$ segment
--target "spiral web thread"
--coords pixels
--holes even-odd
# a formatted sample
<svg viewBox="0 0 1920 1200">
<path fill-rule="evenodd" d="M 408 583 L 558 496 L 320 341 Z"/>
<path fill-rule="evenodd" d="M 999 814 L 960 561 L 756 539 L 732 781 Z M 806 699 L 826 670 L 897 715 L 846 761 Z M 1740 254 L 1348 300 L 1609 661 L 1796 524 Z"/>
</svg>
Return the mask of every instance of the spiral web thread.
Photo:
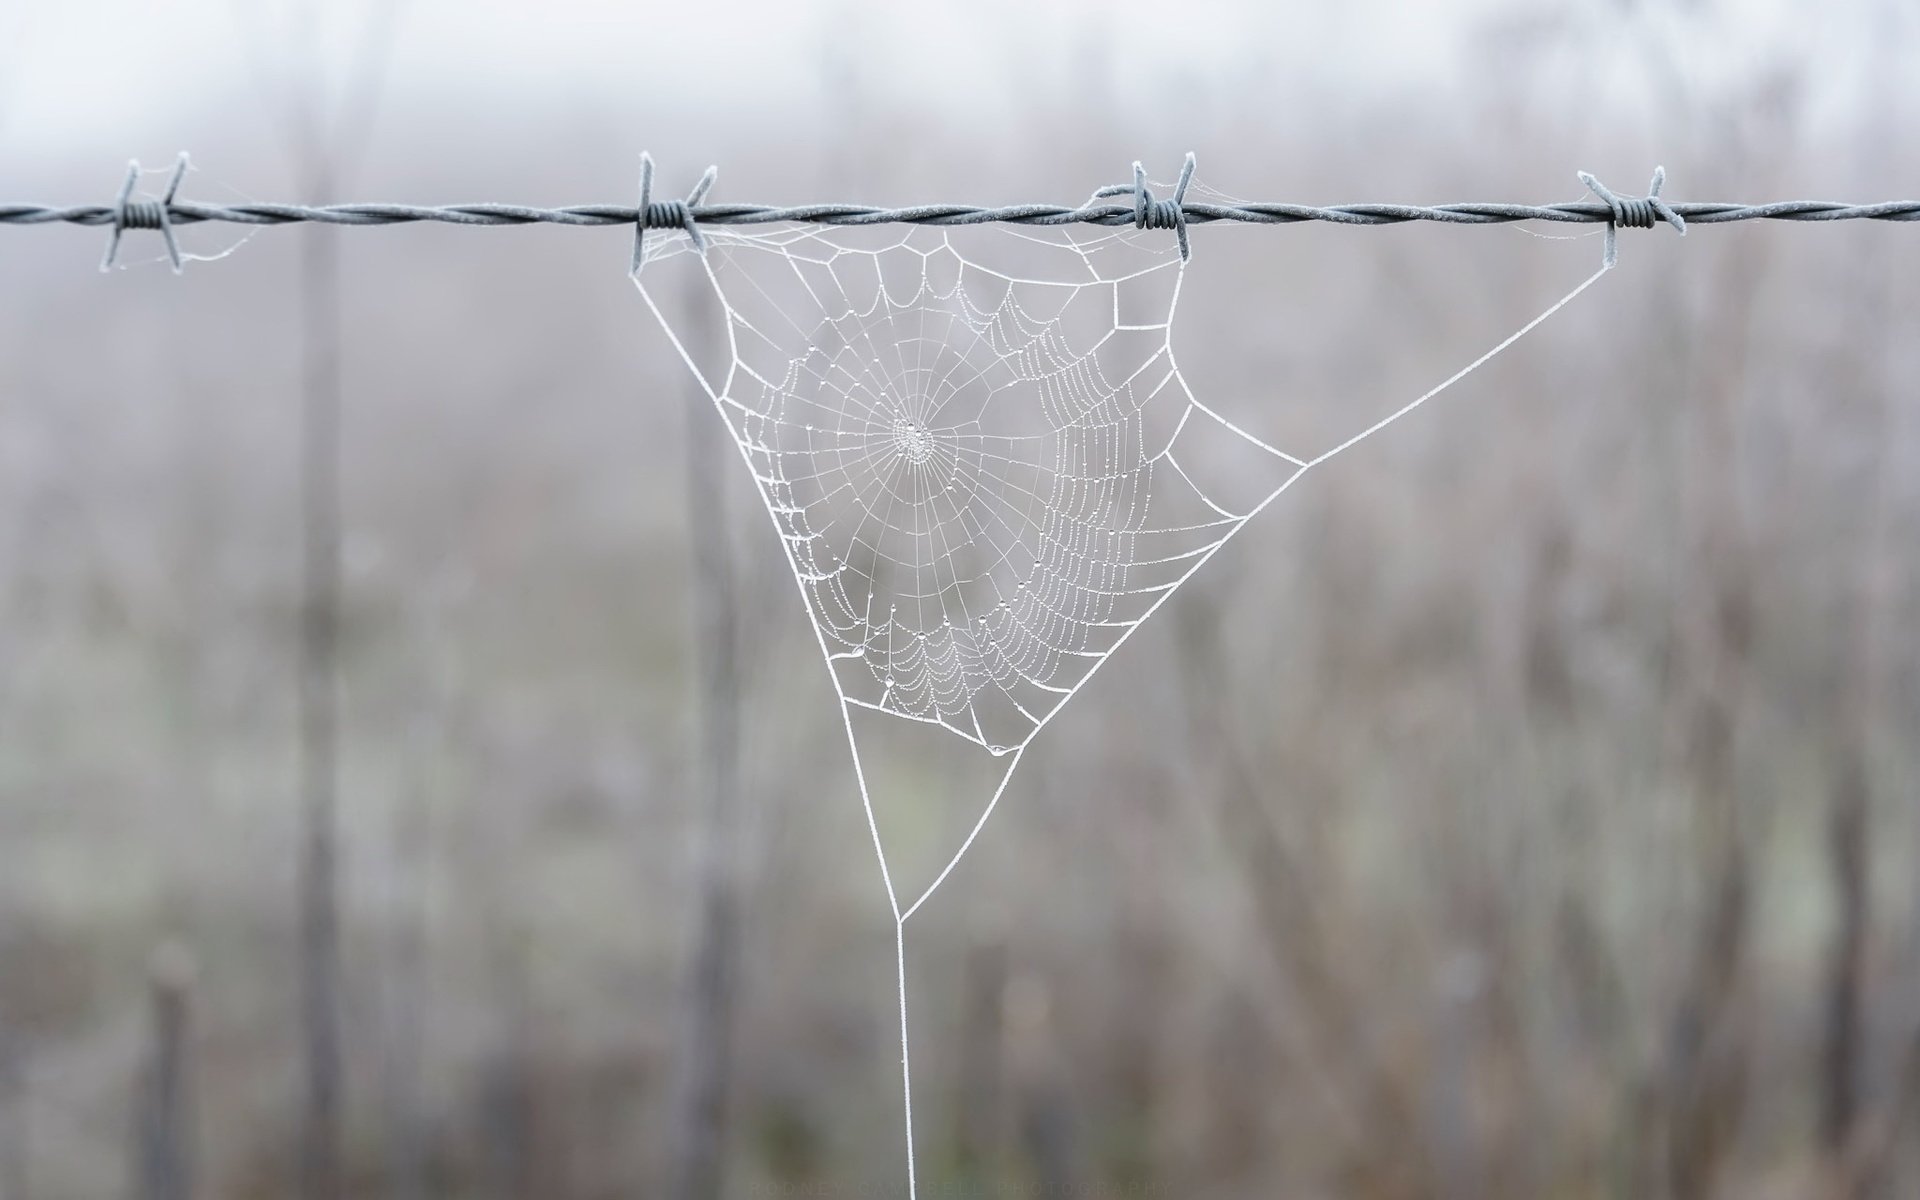
<svg viewBox="0 0 1920 1200">
<path fill-rule="evenodd" d="M 1307 455 L 1268 445 L 1195 397 L 1176 367 L 1170 334 L 1185 265 L 1167 232 L 787 228 L 761 234 L 710 228 L 704 249 L 669 231 L 646 235 L 643 262 L 693 252 L 725 314 L 725 358 L 706 365 L 679 336 L 643 270 L 634 282 L 723 418 L 780 538 L 836 689 L 860 793 L 895 925 L 909 1196 L 914 1195 L 911 1085 L 904 961 L 904 924 L 955 869 L 997 805 L 1030 742 L 1132 634 L 1253 517 L 1312 469 L 1404 416 L 1490 359 L 1598 280 L 1606 266 L 1448 380 L 1330 449 Z M 852 718 L 862 710 L 941 727 L 1008 764 L 968 834 L 932 883 L 903 905 L 874 814 Z"/>
</svg>

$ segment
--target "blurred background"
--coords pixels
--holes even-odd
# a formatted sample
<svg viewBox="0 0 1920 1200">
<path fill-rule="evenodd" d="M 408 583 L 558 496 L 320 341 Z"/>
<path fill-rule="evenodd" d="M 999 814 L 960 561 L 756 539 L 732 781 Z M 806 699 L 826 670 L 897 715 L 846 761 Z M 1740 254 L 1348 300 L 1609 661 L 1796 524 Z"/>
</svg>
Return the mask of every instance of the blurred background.
<svg viewBox="0 0 1920 1200">
<path fill-rule="evenodd" d="M 0 1197 L 874 1197 L 903 1194 L 892 932 L 827 678 L 748 477 L 626 276 L 622 229 L 188 229 L 188 250 L 227 257 L 170 274 L 154 234 L 129 233 L 120 272 L 97 273 L 104 229 L 0 228 Z M 1434 404 L 1301 482 L 1186 588 L 1040 738 L 967 862 L 909 929 L 921 1195 L 1230 1197 L 1913 1197 L 1920 1179 L 1920 229 L 1853 222 L 1623 232 L 1619 271 Z M 717 161 L 719 201 L 1076 202 L 1141 159 L 1164 179 L 1193 148 L 1205 183 L 1235 195 L 1304 202 L 1582 199 L 1576 167 L 1634 195 L 1660 161 L 1674 200 L 1889 199 L 1920 195 L 1920 14 L 1896 0 L 1284 5 L 786 5 L 121 3 L 0 6 L 0 200 L 110 202 L 124 161 L 194 153 L 191 200 L 632 202 L 643 148 L 672 196 Z M 1592 228 L 1200 229 L 1173 340 L 1194 391 L 1231 416 L 1325 447 L 1471 361 L 1599 264 Z"/>
</svg>

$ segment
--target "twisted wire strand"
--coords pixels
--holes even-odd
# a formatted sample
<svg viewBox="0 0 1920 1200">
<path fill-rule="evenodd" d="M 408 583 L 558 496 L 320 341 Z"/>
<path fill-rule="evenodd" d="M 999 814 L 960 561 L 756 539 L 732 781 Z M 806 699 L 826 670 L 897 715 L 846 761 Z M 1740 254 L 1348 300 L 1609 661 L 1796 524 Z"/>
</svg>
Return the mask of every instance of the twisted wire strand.
<svg viewBox="0 0 1920 1200">
<path fill-rule="evenodd" d="M 591 205 L 544 208 L 493 203 L 428 206 L 393 204 L 298 205 L 259 203 L 216 205 L 178 200 L 177 191 L 190 162 L 182 152 L 163 195 L 157 200 L 131 198 L 141 170 L 134 161 L 113 205 L 56 206 L 0 203 L 0 225 L 69 224 L 112 227 L 101 270 L 112 269 L 126 229 L 158 229 L 176 273 L 182 260 L 173 227 L 212 221 L 259 226 L 305 223 L 364 226 L 427 222 L 479 226 L 545 224 L 634 227 L 631 272 L 640 271 L 648 229 L 682 229 L 697 249 L 706 249 L 701 226 L 795 223 L 845 227 L 890 224 L 961 226 L 999 223 L 1045 226 L 1080 224 L 1174 230 L 1183 262 L 1189 255 L 1188 225 L 1209 223 L 1288 224 L 1310 221 L 1369 226 L 1425 221 L 1455 224 L 1494 224 L 1535 221 L 1606 224 L 1603 265 L 1614 266 L 1618 228 L 1649 228 L 1662 219 L 1684 236 L 1688 222 L 1700 225 L 1759 219 L 1809 221 L 1920 219 L 1920 200 L 1863 205 L 1818 201 L 1789 201 L 1758 205 L 1727 203 L 1669 203 L 1659 197 L 1665 170 L 1656 168 L 1646 197 L 1620 197 L 1586 171 L 1577 175 L 1600 202 L 1550 204 L 1470 203 L 1429 206 L 1385 204 L 1319 205 L 1191 202 L 1186 197 L 1196 158 L 1189 152 L 1170 198 L 1153 196 L 1142 163 L 1134 162 L 1132 183 L 1101 187 L 1080 207 L 1036 204 L 990 207 L 948 204 L 885 208 L 848 204 L 782 206 L 704 203 L 718 170 L 710 166 L 684 200 L 653 199 L 653 158 L 643 153 L 637 206 Z M 1130 195 L 1132 204 L 1111 202 Z"/>
<path fill-rule="evenodd" d="M 473 226 L 517 226 L 544 224 L 596 227 L 634 225 L 642 215 L 634 206 L 598 204 L 543 208 L 493 202 L 431 206 L 382 203 L 356 203 L 316 206 L 277 203 L 213 204 L 177 200 L 163 206 L 149 201 L 176 226 L 210 222 L 263 226 L 314 223 L 344 226 L 381 226 L 424 222 Z M 933 204 L 895 208 L 830 203 L 784 206 L 731 203 L 687 205 L 686 217 L 703 226 L 797 223 L 837 226 L 899 224 L 958 226 L 986 224 L 1135 226 L 1136 205 L 1126 204 L 973 206 L 961 204 Z M 1324 206 L 1261 202 L 1226 204 L 1188 200 L 1177 207 L 1188 226 L 1221 222 L 1273 225 L 1319 222 L 1375 227 L 1417 222 L 1487 225 L 1532 221 L 1602 224 L 1614 221 L 1610 206 L 1590 201 L 1536 205 L 1490 202 L 1420 205 L 1371 203 Z M 1668 207 L 1691 226 L 1758 220 L 1817 222 L 1853 220 L 1920 221 L 1920 199 L 1861 204 L 1832 201 L 1794 200 L 1759 204 L 1727 202 L 1673 202 Z M 112 204 L 62 206 L 0 202 L 0 225 L 70 224 L 84 226 L 112 226 L 118 209 Z"/>
</svg>

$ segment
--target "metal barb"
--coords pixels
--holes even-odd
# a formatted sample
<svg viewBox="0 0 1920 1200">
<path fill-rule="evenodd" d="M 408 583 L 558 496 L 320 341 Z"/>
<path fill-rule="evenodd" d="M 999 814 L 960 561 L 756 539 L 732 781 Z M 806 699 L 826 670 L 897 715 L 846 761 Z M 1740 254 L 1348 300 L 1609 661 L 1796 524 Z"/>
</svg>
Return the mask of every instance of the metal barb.
<svg viewBox="0 0 1920 1200">
<path fill-rule="evenodd" d="M 717 177 L 717 164 L 708 167 L 685 200 L 652 201 L 651 194 L 654 165 L 650 153 L 643 152 L 641 158 L 641 177 L 639 201 L 634 218 L 634 240 L 629 275 L 638 275 L 643 262 L 644 237 L 648 228 L 679 228 L 685 231 L 696 248 L 704 254 L 707 246 L 694 211 L 705 197 Z"/>
<path fill-rule="evenodd" d="M 1647 196 L 1640 198 L 1621 197 L 1608 188 L 1589 172 L 1580 171 L 1576 174 L 1583 184 L 1608 206 L 1609 217 L 1603 245 L 1603 267 L 1612 268 L 1617 260 L 1616 238 L 1618 227 L 1652 228 L 1658 220 L 1664 220 L 1685 237 L 1686 227 L 1684 219 L 1659 196 L 1665 178 L 1663 166 L 1656 166 Z"/>
<path fill-rule="evenodd" d="M 1110 185 L 1096 190 L 1091 197 L 1093 201 L 1125 195 L 1132 196 L 1131 222 L 1136 229 L 1175 229 L 1183 263 L 1190 258 L 1190 247 L 1187 231 L 1188 208 L 1185 198 L 1196 164 L 1194 152 L 1188 152 L 1172 196 L 1166 199 L 1156 199 L 1148 187 L 1143 164 L 1137 160 L 1133 163 L 1133 182 L 1129 185 Z M 1091 201 L 1086 208 L 1073 211 L 1058 219 L 1032 220 L 1039 224 L 1063 224 L 1073 220 L 1105 225 L 1116 224 L 1113 206 L 1094 205 Z M 1213 214 L 1203 216 L 1204 220 L 1233 219 Z"/>
<path fill-rule="evenodd" d="M 115 265 L 122 235 L 126 229 L 155 229 L 161 233 L 173 273 L 180 274 L 183 270 L 183 261 L 173 227 L 171 216 L 178 190 L 190 165 L 188 153 L 182 151 L 179 155 L 162 198 L 157 201 L 134 201 L 132 195 L 142 172 L 138 159 L 131 161 L 127 175 L 111 210 L 112 220 L 110 236 L 100 267 L 101 272 L 109 272 Z"/>
<path fill-rule="evenodd" d="M 1155 199 L 1147 185 L 1144 168 L 1138 160 L 1134 162 L 1135 229 L 1170 228 L 1175 229 L 1182 262 L 1190 259 L 1190 247 L 1186 225 L 1185 195 L 1196 166 L 1196 155 L 1190 151 L 1186 156 L 1172 196 L 1162 200 Z"/>
</svg>

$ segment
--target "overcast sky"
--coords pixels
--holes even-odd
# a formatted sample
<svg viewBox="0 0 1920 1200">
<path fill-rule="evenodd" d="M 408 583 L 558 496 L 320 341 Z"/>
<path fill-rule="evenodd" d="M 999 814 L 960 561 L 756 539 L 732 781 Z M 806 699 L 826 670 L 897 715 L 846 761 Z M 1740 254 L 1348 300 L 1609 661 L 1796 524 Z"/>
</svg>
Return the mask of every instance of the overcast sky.
<svg viewBox="0 0 1920 1200">
<path fill-rule="evenodd" d="M 1778 0 L 1644 6 L 1609 2 L 1548 8 L 1497 1 L 1299 4 L 1103 0 L 1102 4 L 993 0 L 956 4 L 805 3 L 659 4 L 612 0 L 550 0 L 537 4 L 413 0 L 396 20 L 376 150 L 419 163 L 555 135 L 553 112 L 575 112 L 634 130 L 635 143 L 680 150 L 676 133 L 697 130 L 697 155 L 726 162 L 736 181 L 757 140 L 806 145 L 854 75 L 869 111 L 922 123 L 940 141 L 1027 122 L 1034 99 L 1072 90 L 1097 74 L 1112 91 L 1111 137 L 1133 128 L 1203 129 L 1225 106 L 1275 100 L 1274 123 L 1334 119 L 1314 85 L 1331 81 L 1354 93 L 1402 94 L 1429 111 L 1471 85 L 1498 87 L 1503 54 L 1487 33 L 1558 37 L 1586 92 L 1535 77 L 1513 102 L 1561 107 L 1604 104 L 1623 121 L 1656 119 L 1645 73 L 1651 41 L 1668 45 L 1687 77 L 1703 86 L 1790 55 L 1833 66 L 1810 72 L 1809 107 L 1844 110 L 1854 54 L 1890 20 L 1909 39 L 1915 22 L 1876 0 L 1810 7 Z M 160 164 L 184 147 L 217 179 L 282 199 L 285 166 L 221 160 L 225 139 L 284 137 L 284 118 L 268 101 L 308 46 L 319 46 L 333 87 L 342 91 L 371 6 L 364 0 L 321 3 L 312 35 L 302 33 L 297 5 L 249 0 L 118 0 L 40 5 L 0 2 L 0 193 L 11 178 L 40 184 L 106 178 L 129 156 Z M 1621 16 L 1643 6 L 1656 14 L 1630 31 Z M 611 146 L 620 177 L 632 174 L 625 144 Z M 1289 108 L 1287 96 L 1317 97 Z"/>
</svg>

